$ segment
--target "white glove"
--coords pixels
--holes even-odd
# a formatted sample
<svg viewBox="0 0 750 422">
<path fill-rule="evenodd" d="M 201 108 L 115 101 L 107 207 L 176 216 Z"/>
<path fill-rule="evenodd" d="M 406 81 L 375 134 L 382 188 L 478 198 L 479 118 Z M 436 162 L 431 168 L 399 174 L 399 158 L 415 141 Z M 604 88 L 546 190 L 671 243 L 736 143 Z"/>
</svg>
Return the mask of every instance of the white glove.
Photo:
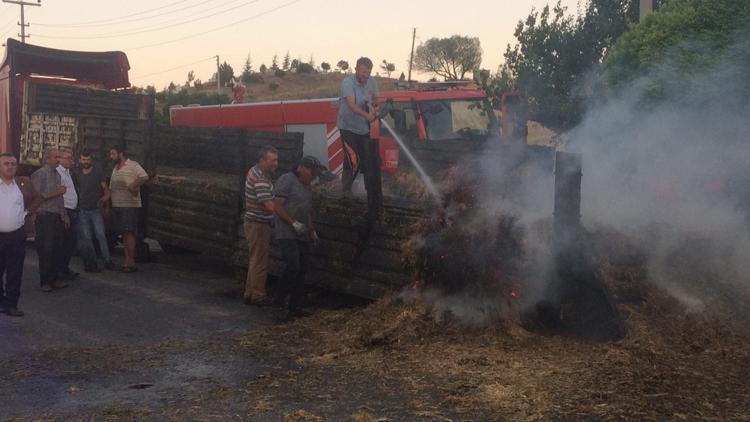
<svg viewBox="0 0 750 422">
<path fill-rule="evenodd" d="M 302 235 L 306 232 L 307 228 L 304 224 L 298 221 L 293 221 L 292 225 L 295 231 L 298 235 Z"/>
</svg>

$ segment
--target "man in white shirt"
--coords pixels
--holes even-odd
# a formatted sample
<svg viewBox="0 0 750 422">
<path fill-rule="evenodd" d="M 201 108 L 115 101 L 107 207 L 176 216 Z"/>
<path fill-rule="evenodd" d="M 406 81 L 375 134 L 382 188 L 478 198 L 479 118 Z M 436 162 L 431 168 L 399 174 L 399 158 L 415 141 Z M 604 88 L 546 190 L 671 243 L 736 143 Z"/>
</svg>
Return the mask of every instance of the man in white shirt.
<svg viewBox="0 0 750 422">
<path fill-rule="evenodd" d="M 18 166 L 16 158 L 11 153 L 1 153 L 0 158 L 0 312 L 12 316 L 22 316 L 23 312 L 17 309 L 23 272 L 26 247 L 25 243 L 26 235 L 24 228 L 27 213 L 33 211 L 38 203 L 39 196 L 28 179 L 15 176 Z"/>
<path fill-rule="evenodd" d="M 60 150 L 59 155 L 59 164 L 56 171 L 60 174 L 62 184 L 67 189 L 63 195 L 64 208 L 70 220 L 70 225 L 63 230 L 61 252 L 57 257 L 57 265 L 58 276 L 62 279 L 74 279 L 80 274 L 69 269 L 69 264 L 72 257 L 77 248 L 76 240 L 77 236 L 78 212 L 78 195 L 70 171 L 74 164 L 74 159 L 72 153 L 68 150 Z"/>
</svg>

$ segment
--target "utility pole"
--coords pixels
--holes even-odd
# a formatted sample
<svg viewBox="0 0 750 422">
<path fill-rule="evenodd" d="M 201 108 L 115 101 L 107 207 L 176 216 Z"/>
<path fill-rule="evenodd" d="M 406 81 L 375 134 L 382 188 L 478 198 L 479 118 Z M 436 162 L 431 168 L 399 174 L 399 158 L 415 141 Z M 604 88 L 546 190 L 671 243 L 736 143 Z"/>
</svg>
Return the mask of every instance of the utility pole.
<svg viewBox="0 0 750 422">
<path fill-rule="evenodd" d="M 221 94 L 221 89 L 220 72 L 220 68 L 219 55 L 216 56 L 217 74 L 217 78 L 216 76 L 217 84 L 217 93 L 220 94 Z"/>
<path fill-rule="evenodd" d="M 20 20 L 21 20 L 18 24 L 21 28 L 21 32 L 19 35 L 21 38 L 22 43 L 25 43 L 25 39 L 31 36 L 26 34 L 25 29 L 30 24 L 26 24 L 25 21 L 24 6 L 41 6 L 41 0 L 37 0 L 37 3 L 26 2 L 17 0 L 1 0 L 5 3 L 8 3 L 20 5 Z"/>
<path fill-rule="evenodd" d="M 408 72 L 408 77 L 406 81 L 411 82 L 412 65 L 414 52 L 414 48 L 416 33 L 416 28 L 413 28 L 413 32 L 411 50 L 409 63 Z"/>
</svg>

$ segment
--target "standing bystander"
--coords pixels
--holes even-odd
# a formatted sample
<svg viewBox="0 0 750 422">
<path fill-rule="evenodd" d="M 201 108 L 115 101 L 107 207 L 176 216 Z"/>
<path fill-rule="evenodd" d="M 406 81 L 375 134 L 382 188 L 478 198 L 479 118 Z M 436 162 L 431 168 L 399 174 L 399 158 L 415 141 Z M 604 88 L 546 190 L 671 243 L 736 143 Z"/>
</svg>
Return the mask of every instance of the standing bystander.
<svg viewBox="0 0 750 422">
<path fill-rule="evenodd" d="M 141 186 L 149 180 L 149 176 L 139 163 L 129 159 L 127 154 L 123 147 L 118 146 L 110 149 L 110 158 L 115 164 L 110 180 L 109 191 L 105 197 L 104 202 L 111 199 L 112 210 L 115 226 L 118 233 L 122 235 L 124 247 L 124 263 L 121 271 L 128 273 L 136 271 L 135 258 L 136 237 L 140 227 L 139 221 L 142 204 L 140 190 Z"/>
<path fill-rule="evenodd" d="M 245 201 L 244 231 L 249 251 L 249 266 L 243 296 L 246 303 L 261 306 L 268 306 L 273 304 L 266 295 L 266 283 L 272 227 L 274 220 L 274 196 L 272 178 L 273 174 L 278 166 L 278 152 L 273 146 L 266 146 L 261 149 L 258 163 L 249 170 L 247 174 L 244 193 Z"/>
<path fill-rule="evenodd" d="M 84 271 L 89 272 L 100 272 L 94 245 L 94 237 L 97 242 L 103 259 L 105 268 L 111 270 L 115 269 L 110 256 L 102 212 L 100 208 L 104 203 L 107 196 L 108 189 L 102 168 L 93 164 L 92 153 L 84 148 L 79 157 L 79 167 L 74 173 L 74 181 L 78 187 L 79 199 L 79 211 L 77 231 L 79 250 L 84 263 Z"/>
<path fill-rule="evenodd" d="M 61 253 L 56 257 L 57 261 L 57 270 L 58 276 L 62 279 L 75 279 L 79 274 L 71 270 L 69 266 L 72 257 L 76 250 L 77 245 L 76 238 L 78 219 L 78 204 L 79 198 L 70 171 L 74 164 L 74 159 L 71 151 L 67 150 L 60 150 L 59 155 L 57 171 L 60 175 L 62 185 L 66 187 L 66 191 L 63 195 L 63 201 L 65 209 L 70 221 L 70 226 L 63 228 Z"/>
<path fill-rule="evenodd" d="M 11 153 L 1 153 L 0 158 L 0 312 L 13 316 L 23 316 L 23 311 L 18 310 L 17 306 L 20 296 L 20 292 L 26 248 L 26 234 L 24 229 L 25 221 L 29 213 L 33 213 L 40 198 L 27 177 L 16 177 L 18 165 L 16 158 Z"/>
<path fill-rule="evenodd" d="M 40 283 L 43 291 L 50 292 L 55 288 L 62 288 L 67 287 L 66 282 L 58 281 L 57 266 L 57 257 L 61 254 L 63 230 L 71 225 L 64 206 L 63 197 L 67 189 L 62 184 L 60 175 L 56 169 L 58 165 L 58 149 L 51 148 L 44 151 L 43 156 L 43 166 L 31 175 L 31 181 L 35 190 L 41 194 L 41 200 L 35 220 L 36 244 L 39 263 Z"/>
<path fill-rule="evenodd" d="M 281 176 L 275 186 L 275 194 L 274 207 L 276 214 L 276 219 L 274 229 L 274 237 L 280 248 L 285 267 L 281 280 L 274 296 L 274 305 L 281 307 L 288 296 L 288 317 L 303 316 L 302 305 L 304 294 L 304 281 L 308 266 L 311 244 L 317 241 L 317 235 L 314 228 L 312 217 L 312 195 L 311 182 L 327 170 L 316 157 L 304 156 L 296 169 Z"/>
</svg>

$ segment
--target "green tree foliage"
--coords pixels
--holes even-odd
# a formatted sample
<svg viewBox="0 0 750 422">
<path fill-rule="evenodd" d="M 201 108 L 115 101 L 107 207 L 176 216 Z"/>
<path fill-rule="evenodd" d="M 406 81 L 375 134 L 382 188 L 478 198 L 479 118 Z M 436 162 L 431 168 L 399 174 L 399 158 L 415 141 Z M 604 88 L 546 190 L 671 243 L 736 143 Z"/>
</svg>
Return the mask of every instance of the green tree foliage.
<svg viewBox="0 0 750 422">
<path fill-rule="evenodd" d="M 219 70 L 220 82 L 223 86 L 225 85 L 234 78 L 234 71 L 232 67 L 225 61 L 219 66 Z"/>
<path fill-rule="evenodd" d="M 448 38 L 431 38 L 417 47 L 414 57 L 414 67 L 419 70 L 432 73 L 449 80 L 463 80 L 466 74 L 478 69 L 481 63 L 482 51 L 479 39 L 465 36 L 454 35 Z"/>
<path fill-rule="evenodd" d="M 265 73 L 269 70 L 268 69 L 265 64 L 261 64 L 261 66 L 259 68 L 259 72 L 261 73 Z"/>
<path fill-rule="evenodd" d="M 645 86 L 642 102 L 652 104 L 667 100 L 682 100 L 693 104 L 702 99 L 693 97 L 702 87 L 692 86 L 695 81 L 718 80 L 720 76 L 713 73 L 723 73 L 724 80 L 732 80 L 729 87 L 716 85 L 715 89 L 744 90 L 750 96 L 747 72 L 750 67 L 750 45 L 747 41 L 750 34 L 750 2 L 731 0 L 672 0 L 621 37 L 613 47 L 604 63 L 603 77 L 607 95 L 617 95 L 638 80 Z"/>
<path fill-rule="evenodd" d="M 186 87 L 189 87 L 194 80 L 195 79 L 195 75 L 193 70 L 190 70 L 188 73 L 186 83 Z"/>
<path fill-rule="evenodd" d="M 381 65 L 380 64 L 381 69 L 385 72 L 388 78 L 392 77 L 391 76 L 391 73 L 395 71 L 395 64 L 393 63 L 388 62 L 384 58 Z"/>
<path fill-rule="evenodd" d="M 519 21 L 514 34 L 518 43 L 505 51 L 505 63 L 489 86 L 495 95 L 502 89 L 517 88 L 529 99 L 529 117 L 557 130 L 567 130 L 579 122 L 589 99 L 593 94 L 595 77 L 603 58 L 612 44 L 637 18 L 639 0 L 591 0 L 586 3 L 585 11 L 577 16 L 572 15 L 558 2 L 554 7 L 546 6 L 540 11 L 533 9 L 525 20 Z"/>
<path fill-rule="evenodd" d="M 309 63 L 306 63 L 302 62 L 298 64 L 296 68 L 296 73 L 303 74 L 310 74 L 315 72 L 315 70 L 313 66 Z"/>
<path fill-rule="evenodd" d="M 291 63 L 291 59 L 289 51 L 287 51 L 287 52 L 283 59 L 282 64 L 282 70 L 287 71 L 291 70 L 290 69 Z"/>
<path fill-rule="evenodd" d="M 349 65 L 348 61 L 342 60 L 341 60 L 337 62 L 337 68 L 343 73 L 347 71 L 349 69 Z"/>
<path fill-rule="evenodd" d="M 274 72 L 280 69 L 278 65 L 278 56 L 275 54 L 272 59 L 272 63 L 270 67 L 270 70 Z"/>
<path fill-rule="evenodd" d="M 329 72 L 331 68 L 330 64 L 326 62 L 322 62 L 320 65 L 320 66 L 324 73 L 328 73 Z"/>
<path fill-rule="evenodd" d="M 249 53 L 244 64 L 242 73 L 240 77 L 241 81 L 245 83 L 250 83 L 253 75 L 255 73 L 252 66 L 252 63 L 250 54 Z"/>
</svg>

